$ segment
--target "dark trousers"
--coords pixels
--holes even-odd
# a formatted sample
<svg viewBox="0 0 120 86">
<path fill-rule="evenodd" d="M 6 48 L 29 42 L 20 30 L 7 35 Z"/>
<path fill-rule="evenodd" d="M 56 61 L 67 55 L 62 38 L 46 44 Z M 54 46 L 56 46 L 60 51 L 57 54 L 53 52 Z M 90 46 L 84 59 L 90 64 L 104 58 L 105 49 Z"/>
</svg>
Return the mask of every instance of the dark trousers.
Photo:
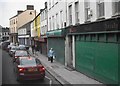
<svg viewBox="0 0 120 86">
<path fill-rule="evenodd" d="M 53 63 L 53 56 L 49 58 L 51 58 L 51 63 Z"/>
</svg>

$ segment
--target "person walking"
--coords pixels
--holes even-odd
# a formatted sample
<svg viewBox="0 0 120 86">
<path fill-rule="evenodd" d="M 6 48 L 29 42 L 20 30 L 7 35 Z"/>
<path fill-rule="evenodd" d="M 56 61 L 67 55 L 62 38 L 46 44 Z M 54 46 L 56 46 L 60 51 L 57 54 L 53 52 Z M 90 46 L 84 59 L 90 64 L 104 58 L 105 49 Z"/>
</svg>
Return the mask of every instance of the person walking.
<svg viewBox="0 0 120 86">
<path fill-rule="evenodd" d="M 51 48 L 48 53 L 48 62 L 50 58 L 51 63 L 53 63 L 53 57 L 55 56 L 55 52 L 54 52 L 53 48 Z"/>
</svg>

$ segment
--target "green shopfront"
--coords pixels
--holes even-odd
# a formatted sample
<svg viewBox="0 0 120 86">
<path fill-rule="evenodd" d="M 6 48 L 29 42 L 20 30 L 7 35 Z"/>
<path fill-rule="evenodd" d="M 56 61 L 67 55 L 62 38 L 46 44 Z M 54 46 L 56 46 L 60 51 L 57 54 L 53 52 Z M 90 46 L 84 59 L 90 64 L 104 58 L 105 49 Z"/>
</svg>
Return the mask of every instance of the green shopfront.
<svg viewBox="0 0 120 86">
<path fill-rule="evenodd" d="M 86 24 L 75 26 L 70 27 L 66 29 L 66 33 L 68 37 L 73 36 L 74 36 L 75 57 L 75 69 L 80 72 L 85 74 L 90 77 L 97 79 L 97 80 L 107 84 L 115 84 L 120 83 L 120 50 L 119 52 L 120 44 L 120 18 L 114 18 L 106 20 L 95 22 L 94 22 Z"/>
<path fill-rule="evenodd" d="M 55 52 L 56 58 L 54 59 L 64 65 L 65 61 L 65 43 L 64 34 L 64 30 L 60 29 L 58 30 L 56 30 L 47 32 L 47 50 L 48 48 L 47 52 L 50 48 L 53 48 Z"/>
</svg>

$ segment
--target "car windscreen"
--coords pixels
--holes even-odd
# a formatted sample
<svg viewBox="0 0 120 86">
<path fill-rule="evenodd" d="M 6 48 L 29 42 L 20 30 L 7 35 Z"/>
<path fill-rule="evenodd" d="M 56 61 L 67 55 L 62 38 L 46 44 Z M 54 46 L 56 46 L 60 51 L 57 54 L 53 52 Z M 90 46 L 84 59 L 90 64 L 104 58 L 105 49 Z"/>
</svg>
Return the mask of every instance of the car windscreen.
<svg viewBox="0 0 120 86">
<path fill-rule="evenodd" d="M 12 47 L 11 50 L 19 50 L 19 47 Z"/>
<path fill-rule="evenodd" d="M 15 54 L 15 56 L 28 56 L 28 55 L 27 51 L 16 51 Z"/>
<path fill-rule="evenodd" d="M 30 58 L 26 59 L 21 59 L 20 61 L 20 65 L 36 65 L 36 63 L 35 59 L 30 59 L 32 58 L 28 59 Z"/>
</svg>

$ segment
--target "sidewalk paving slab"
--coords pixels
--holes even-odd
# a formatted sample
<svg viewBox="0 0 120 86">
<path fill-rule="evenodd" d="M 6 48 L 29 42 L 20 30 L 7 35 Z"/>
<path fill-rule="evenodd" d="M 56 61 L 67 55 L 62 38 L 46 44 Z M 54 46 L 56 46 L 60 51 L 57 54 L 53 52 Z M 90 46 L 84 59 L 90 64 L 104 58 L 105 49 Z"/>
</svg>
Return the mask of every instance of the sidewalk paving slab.
<svg viewBox="0 0 120 86">
<path fill-rule="evenodd" d="M 93 84 L 105 86 L 106 85 L 104 85 L 100 82 L 88 77 L 85 75 L 81 73 L 76 71 L 77 70 L 72 70 L 65 67 L 65 66 L 54 60 L 54 62 L 52 63 L 49 61 L 48 61 L 47 57 L 43 55 L 38 52 L 36 52 L 36 54 L 34 56 L 39 59 L 40 59 L 41 63 L 45 66 L 46 70 L 57 79 L 60 83 L 65 85 L 66 83 L 66 85 L 69 84 L 69 85 L 72 84 L 70 85 L 77 84 Z M 31 54 L 32 56 L 32 54 L 31 50 L 29 50 Z"/>
</svg>

